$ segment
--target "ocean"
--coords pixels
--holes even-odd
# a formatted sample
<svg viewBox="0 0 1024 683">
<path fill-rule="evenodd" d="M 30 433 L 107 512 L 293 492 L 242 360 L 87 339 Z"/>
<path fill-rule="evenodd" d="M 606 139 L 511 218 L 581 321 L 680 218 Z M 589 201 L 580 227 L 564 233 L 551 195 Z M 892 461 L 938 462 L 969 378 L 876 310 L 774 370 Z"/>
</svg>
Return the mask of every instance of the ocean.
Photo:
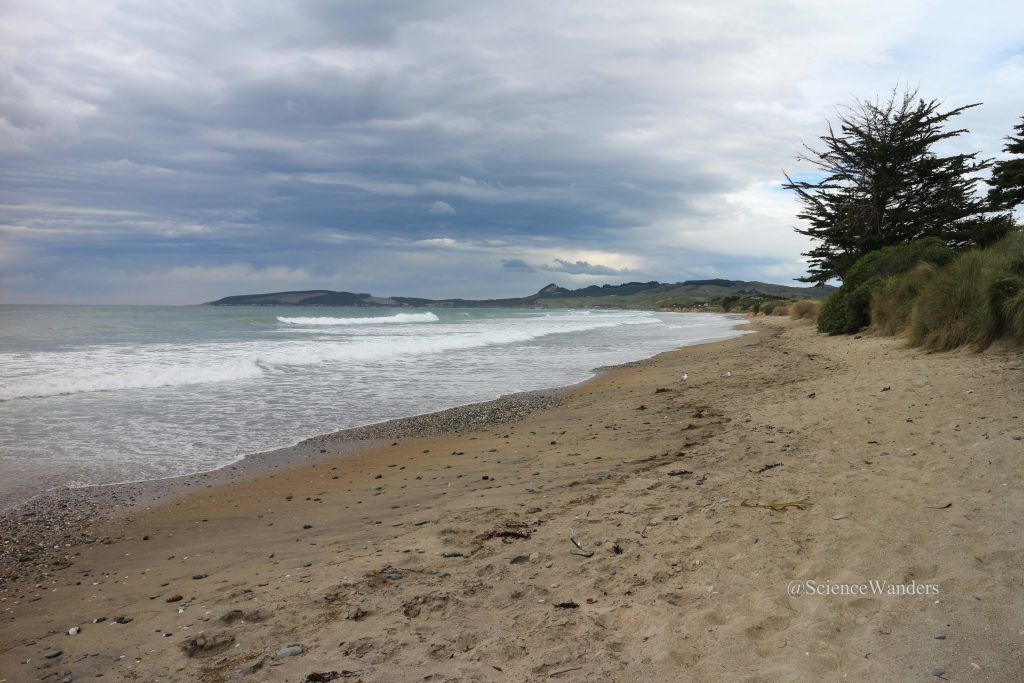
<svg viewBox="0 0 1024 683">
<path fill-rule="evenodd" d="M 313 435 L 490 399 L 510 393 L 576 384 L 591 377 L 594 368 L 645 358 L 667 349 L 737 336 L 737 318 L 725 315 L 598 310 L 328 308 L 324 307 L 0 306 L 0 509 L 33 494 L 61 486 L 83 486 L 158 479 L 216 469 L 252 453 L 288 446 Z"/>
</svg>

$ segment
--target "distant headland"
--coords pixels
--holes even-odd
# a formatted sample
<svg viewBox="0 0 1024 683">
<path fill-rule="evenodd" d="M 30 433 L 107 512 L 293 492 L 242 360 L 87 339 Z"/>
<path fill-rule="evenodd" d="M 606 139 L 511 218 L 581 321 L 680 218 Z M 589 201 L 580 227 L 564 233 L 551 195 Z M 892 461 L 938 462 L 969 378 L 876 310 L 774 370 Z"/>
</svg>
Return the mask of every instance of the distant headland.
<svg viewBox="0 0 1024 683">
<path fill-rule="evenodd" d="M 705 279 L 675 283 L 645 282 L 632 282 L 616 285 L 595 285 L 573 290 L 551 283 L 530 296 L 498 299 L 432 299 L 398 296 L 377 296 L 367 293 L 340 292 L 322 289 L 227 296 L 203 305 L 226 306 L 336 306 L 359 307 L 440 307 L 463 308 L 489 307 L 510 308 L 577 308 L 680 309 L 729 309 L 741 301 L 820 299 L 834 291 L 834 287 L 798 287 L 759 282 L 721 279 Z"/>
</svg>

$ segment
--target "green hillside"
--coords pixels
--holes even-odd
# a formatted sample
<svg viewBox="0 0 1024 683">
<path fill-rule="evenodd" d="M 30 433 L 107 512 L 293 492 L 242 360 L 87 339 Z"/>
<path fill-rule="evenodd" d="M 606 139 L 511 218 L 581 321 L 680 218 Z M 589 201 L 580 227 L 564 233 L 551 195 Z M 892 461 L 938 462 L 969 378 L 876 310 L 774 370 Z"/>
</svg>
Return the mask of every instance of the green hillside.
<svg viewBox="0 0 1024 683">
<path fill-rule="evenodd" d="M 437 300 L 409 297 L 380 297 L 365 293 L 337 292 L 326 290 L 296 291 L 229 296 L 206 304 L 219 306 L 242 305 L 257 305 L 385 307 L 417 307 L 610 308 L 645 310 L 665 309 L 736 310 L 749 310 L 755 302 L 775 300 L 821 299 L 833 291 L 833 287 L 797 287 L 751 281 L 714 279 L 688 281 L 679 283 L 633 282 L 616 285 L 598 285 L 572 290 L 551 283 L 531 296 L 500 299 L 445 299 Z"/>
</svg>

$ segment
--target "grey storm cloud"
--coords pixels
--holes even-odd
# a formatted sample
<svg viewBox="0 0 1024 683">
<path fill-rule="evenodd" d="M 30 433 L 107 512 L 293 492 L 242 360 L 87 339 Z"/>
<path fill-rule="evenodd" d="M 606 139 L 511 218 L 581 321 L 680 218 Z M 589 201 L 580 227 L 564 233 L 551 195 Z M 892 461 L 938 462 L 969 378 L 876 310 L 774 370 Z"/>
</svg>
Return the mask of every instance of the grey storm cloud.
<svg viewBox="0 0 1024 683">
<path fill-rule="evenodd" d="M 672 280 L 716 276 L 785 280 L 801 274 L 807 243 L 792 231 L 797 207 L 779 188 L 782 167 L 801 172 L 792 156 L 822 130 L 835 105 L 912 80 L 926 96 L 987 103 L 960 122 L 973 131 L 960 142 L 991 157 L 1020 114 L 1024 56 L 1015 28 L 1024 22 L 1024 10 L 1015 2 L 981 11 L 951 6 L 928 12 L 928 24 L 916 22 L 926 5 L 870 1 L 847 7 L 790 2 L 763 5 L 727 0 L 708 10 L 669 1 L 595 6 L 589 3 L 468 3 L 451 0 L 299 0 L 287 3 L 109 0 L 85 3 L 9 0 L 0 29 L 5 58 L 0 63 L 0 301 L 112 301 L 128 292 L 147 301 L 188 302 L 256 288 L 310 286 L 437 296 L 500 295 L 534 291 L 537 270 L 562 272 L 568 280 L 633 275 Z M 485 246 L 478 249 L 422 249 L 440 238 Z M 922 46 L 950 41 L 941 55 Z M 505 257 L 495 278 L 495 252 Z"/>
<path fill-rule="evenodd" d="M 504 259 L 502 262 L 502 268 L 506 270 L 519 272 L 532 273 L 536 272 L 537 268 L 520 259 Z"/>
</svg>

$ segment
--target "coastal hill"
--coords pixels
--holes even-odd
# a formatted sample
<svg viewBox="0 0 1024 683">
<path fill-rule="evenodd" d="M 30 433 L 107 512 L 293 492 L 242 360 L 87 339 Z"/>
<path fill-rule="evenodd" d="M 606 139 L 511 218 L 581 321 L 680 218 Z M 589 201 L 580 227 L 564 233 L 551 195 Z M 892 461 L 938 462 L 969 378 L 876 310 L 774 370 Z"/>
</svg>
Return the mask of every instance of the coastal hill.
<svg viewBox="0 0 1024 683">
<path fill-rule="evenodd" d="M 769 300 L 820 299 L 835 291 L 833 287 L 798 287 L 751 281 L 708 279 L 677 283 L 633 282 L 616 285 L 597 285 L 571 290 L 553 283 L 526 297 L 495 299 L 432 299 L 396 296 L 381 297 L 366 293 L 338 292 L 327 290 L 296 291 L 228 296 L 206 304 L 220 306 L 258 305 L 384 307 L 510 307 L 549 308 L 601 307 L 634 309 L 728 307 L 730 303 L 742 299 Z"/>
</svg>

